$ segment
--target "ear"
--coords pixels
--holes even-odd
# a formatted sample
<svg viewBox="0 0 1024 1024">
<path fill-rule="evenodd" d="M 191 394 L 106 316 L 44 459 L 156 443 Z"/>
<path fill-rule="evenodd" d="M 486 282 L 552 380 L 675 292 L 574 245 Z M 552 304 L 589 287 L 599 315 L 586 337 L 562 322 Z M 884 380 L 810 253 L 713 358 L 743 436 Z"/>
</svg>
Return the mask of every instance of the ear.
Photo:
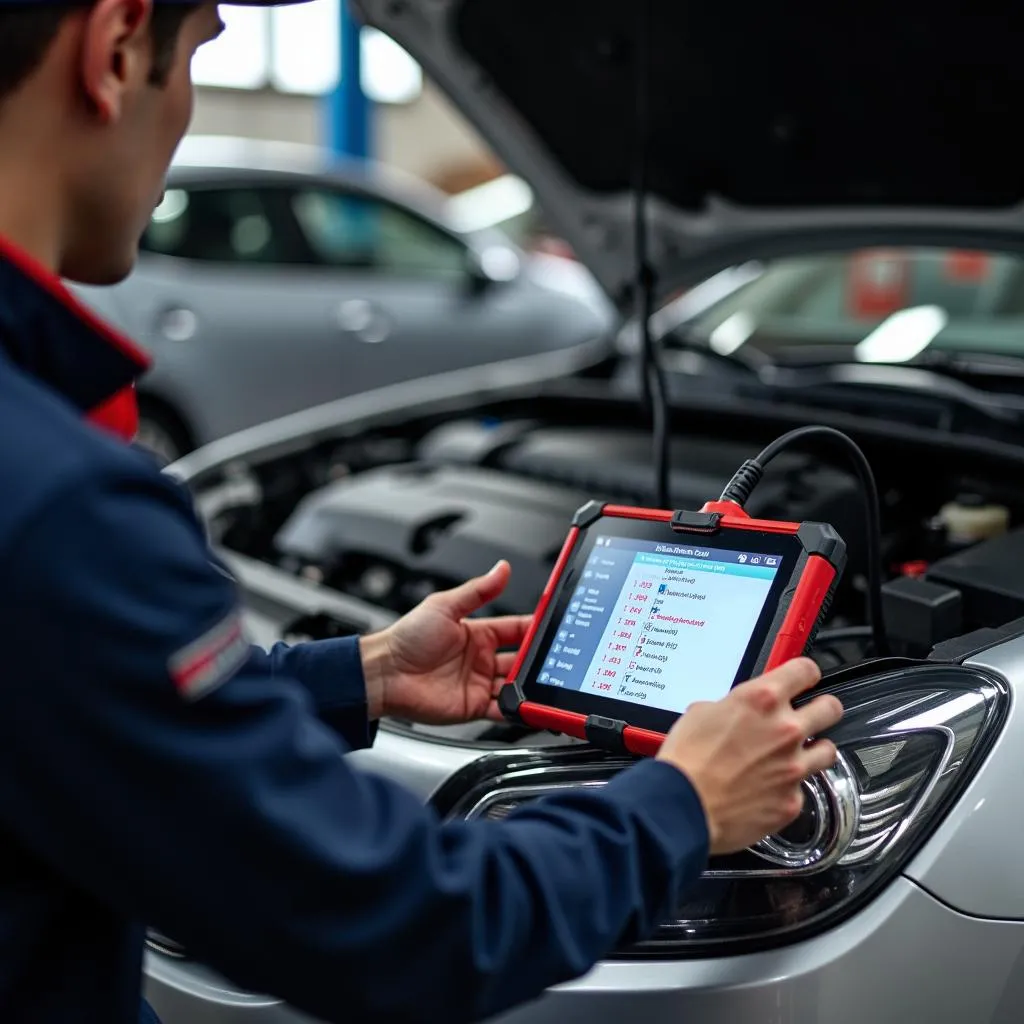
<svg viewBox="0 0 1024 1024">
<path fill-rule="evenodd" d="M 151 42 L 149 38 L 149 23 L 153 0 L 96 0 L 86 16 L 83 32 L 80 63 L 81 83 L 93 109 L 104 124 L 120 118 L 126 93 L 146 83 L 151 55 Z"/>
</svg>

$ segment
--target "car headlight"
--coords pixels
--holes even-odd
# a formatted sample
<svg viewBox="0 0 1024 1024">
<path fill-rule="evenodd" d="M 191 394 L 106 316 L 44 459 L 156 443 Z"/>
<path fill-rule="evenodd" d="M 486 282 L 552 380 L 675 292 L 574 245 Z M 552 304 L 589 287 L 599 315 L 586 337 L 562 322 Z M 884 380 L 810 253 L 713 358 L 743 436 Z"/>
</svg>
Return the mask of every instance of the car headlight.
<svg viewBox="0 0 1024 1024">
<path fill-rule="evenodd" d="M 650 940 L 630 949 L 627 955 L 705 956 L 782 944 L 804 938 L 855 912 L 893 878 L 939 822 L 983 759 L 1004 721 L 1010 695 L 1000 680 L 979 671 L 953 666 L 921 665 L 820 687 L 839 696 L 846 710 L 842 723 L 828 734 L 840 750 L 836 766 L 806 782 L 804 811 L 789 827 L 737 855 L 716 858 L 669 922 Z M 479 765 L 469 788 L 447 785 L 438 795 L 439 806 L 452 817 L 501 819 L 523 803 L 565 786 L 601 785 L 624 765 L 621 759 L 598 758 L 587 765 L 581 751 L 548 754 L 542 762 L 507 761 L 498 776 Z"/>
</svg>

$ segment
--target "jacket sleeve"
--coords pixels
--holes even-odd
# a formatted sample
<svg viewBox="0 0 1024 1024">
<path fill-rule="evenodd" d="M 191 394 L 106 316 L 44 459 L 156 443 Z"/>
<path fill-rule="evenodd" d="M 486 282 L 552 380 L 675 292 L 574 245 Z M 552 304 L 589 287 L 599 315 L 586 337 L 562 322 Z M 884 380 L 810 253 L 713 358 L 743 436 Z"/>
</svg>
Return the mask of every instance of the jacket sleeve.
<svg viewBox="0 0 1024 1024">
<path fill-rule="evenodd" d="M 251 647 L 245 675 L 265 675 L 298 682 L 310 698 L 318 718 L 336 732 L 341 740 L 352 750 L 371 746 L 377 730 L 377 723 L 369 721 L 365 681 L 357 636 L 301 643 L 293 646 L 282 643 L 275 644 L 268 652 L 256 646 Z"/>
<path fill-rule="evenodd" d="M 251 671 L 257 675 L 268 673 L 293 680 L 306 690 L 313 702 L 318 717 L 338 734 L 351 749 L 360 749 L 372 745 L 379 723 L 369 721 L 364 677 L 358 637 L 345 637 L 294 645 L 277 643 L 268 651 L 254 644 L 250 649 Z M 191 491 L 177 477 L 165 473 L 164 478 L 193 518 L 198 518 Z M 215 568 L 227 578 L 233 580 L 229 567 L 207 552 Z"/>
<path fill-rule="evenodd" d="M 0 556 L 6 705 L 0 720 L 0 826 L 65 878 L 126 917 L 153 924 L 240 985 L 276 995 L 324 1021 L 469 1021 L 492 1015 L 586 971 L 619 942 L 648 934 L 705 866 L 707 837 L 700 802 L 682 773 L 653 760 L 629 769 L 600 791 L 569 792 L 522 809 L 503 823 L 444 823 L 401 787 L 351 767 L 339 738 L 314 716 L 309 694 L 252 656 L 239 630 L 233 586 L 210 565 L 202 532 L 163 481 L 113 473 L 67 486 Z"/>
</svg>

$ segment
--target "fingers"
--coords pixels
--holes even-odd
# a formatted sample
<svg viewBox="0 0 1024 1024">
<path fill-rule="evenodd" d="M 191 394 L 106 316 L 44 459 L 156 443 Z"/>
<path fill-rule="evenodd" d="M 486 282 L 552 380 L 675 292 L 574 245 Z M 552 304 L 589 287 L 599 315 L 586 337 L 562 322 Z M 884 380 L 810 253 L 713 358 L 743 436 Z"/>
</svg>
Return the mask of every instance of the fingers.
<svg viewBox="0 0 1024 1024">
<path fill-rule="evenodd" d="M 496 599 L 505 589 L 511 573 L 511 568 L 508 562 L 501 560 L 486 574 L 469 580 L 457 587 L 434 595 L 435 600 L 444 602 L 450 614 L 457 619 L 465 618 Z"/>
<path fill-rule="evenodd" d="M 843 714 L 843 706 L 835 696 L 825 694 L 815 698 L 795 711 L 795 715 L 800 724 L 802 735 L 807 736 L 815 736 L 831 728 L 840 722 Z"/>
<path fill-rule="evenodd" d="M 500 675 L 493 680 L 491 694 L 492 698 L 489 703 L 484 717 L 489 720 L 502 722 L 507 721 L 499 709 L 498 698 L 501 691 L 506 682 L 504 675 Z"/>
<path fill-rule="evenodd" d="M 828 740 L 818 740 L 803 749 L 800 755 L 800 762 L 803 769 L 805 778 L 817 772 L 825 770 L 835 765 L 837 757 L 837 750 L 834 744 Z"/>
<path fill-rule="evenodd" d="M 495 662 L 495 671 L 496 677 L 504 680 L 511 671 L 519 652 L 511 651 L 499 653 L 496 657 Z"/>
<path fill-rule="evenodd" d="M 815 662 L 808 658 L 802 657 L 792 660 L 775 669 L 763 677 L 763 681 L 769 683 L 781 690 L 784 697 L 789 701 L 814 687 L 821 680 L 821 671 Z"/>
<path fill-rule="evenodd" d="M 474 629 L 485 628 L 492 633 L 494 648 L 519 648 L 530 626 L 532 620 L 532 616 L 505 616 L 494 618 L 475 620 L 472 625 Z"/>
<path fill-rule="evenodd" d="M 817 665 L 808 658 L 797 658 L 763 675 L 735 687 L 729 698 L 749 703 L 762 714 L 769 714 L 791 706 L 793 699 L 815 685 L 820 679 L 821 674 Z"/>
</svg>

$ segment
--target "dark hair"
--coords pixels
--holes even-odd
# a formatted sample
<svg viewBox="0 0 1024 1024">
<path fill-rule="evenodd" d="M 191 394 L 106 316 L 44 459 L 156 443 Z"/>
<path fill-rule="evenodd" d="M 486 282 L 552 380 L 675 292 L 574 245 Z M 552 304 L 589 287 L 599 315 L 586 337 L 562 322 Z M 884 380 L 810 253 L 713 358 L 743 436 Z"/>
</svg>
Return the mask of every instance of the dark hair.
<svg viewBox="0 0 1024 1024">
<path fill-rule="evenodd" d="M 0 3 L 0 102 L 16 90 L 42 62 L 64 19 L 71 13 L 91 4 L 91 2 L 73 3 Z M 155 3 L 152 9 L 150 28 L 153 52 L 150 80 L 153 85 L 164 85 L 171 68 L 180 30 L 185 20 L 199 5 L 194 2 Z"/>
</svg>

